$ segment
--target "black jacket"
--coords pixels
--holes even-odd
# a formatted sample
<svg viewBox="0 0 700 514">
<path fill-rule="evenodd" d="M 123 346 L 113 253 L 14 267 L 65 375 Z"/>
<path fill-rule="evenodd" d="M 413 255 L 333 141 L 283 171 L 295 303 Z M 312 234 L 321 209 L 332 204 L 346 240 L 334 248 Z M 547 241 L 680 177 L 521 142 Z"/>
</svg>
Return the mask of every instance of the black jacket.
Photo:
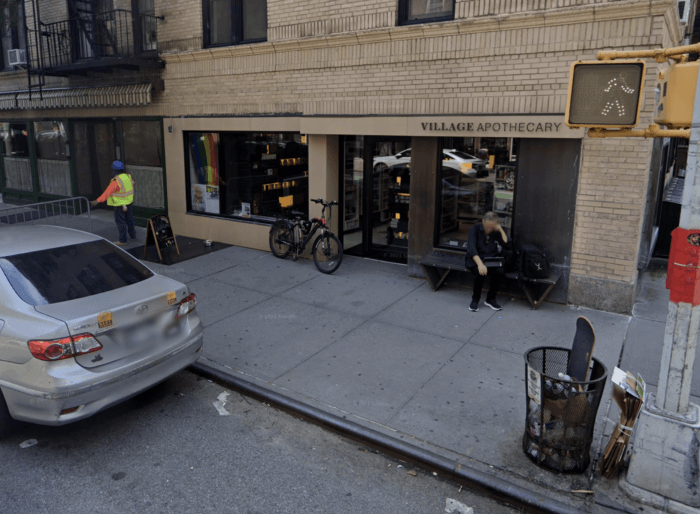
<svg viewBox="0 0 700 514">
<path fill-rule="evenodd" d="M 501 233 L 497 231 L 492 232 L 488 235 L 486 235 L 482 222 L 472 226 L 468 234 L 467 251 L 465 258 L 465 264 L 467 268 L 473 268 L 478 267 L 473 258 L 476 254 L 483 260 L 484 257 L 488 257 L 503 256 L 503 249 L 506 244 L 503 240 Z"/>
</svg>

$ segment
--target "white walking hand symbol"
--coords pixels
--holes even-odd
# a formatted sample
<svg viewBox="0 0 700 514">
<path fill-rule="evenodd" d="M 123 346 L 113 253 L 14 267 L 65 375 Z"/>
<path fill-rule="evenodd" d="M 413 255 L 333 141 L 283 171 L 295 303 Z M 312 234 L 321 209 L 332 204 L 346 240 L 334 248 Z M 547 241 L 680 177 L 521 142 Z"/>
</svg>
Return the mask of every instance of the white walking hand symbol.
<svg viewBox="0 0 700 514">
<path fill-rule="evenodd" d="M 614 107 L 617 107 L 618 117 L 622 117 L 625 115 L 624 102 L 620 101 L 624 99 L 624 94 L 634 94 L 635 90 L 626 86 L 624 78 L 620 77 L 616 78 L 611 78 L 607 85 L 607 86 L 604 90 L 608 99 L 602 112 L 603 115 L 607 116 Z"/>
</svg>

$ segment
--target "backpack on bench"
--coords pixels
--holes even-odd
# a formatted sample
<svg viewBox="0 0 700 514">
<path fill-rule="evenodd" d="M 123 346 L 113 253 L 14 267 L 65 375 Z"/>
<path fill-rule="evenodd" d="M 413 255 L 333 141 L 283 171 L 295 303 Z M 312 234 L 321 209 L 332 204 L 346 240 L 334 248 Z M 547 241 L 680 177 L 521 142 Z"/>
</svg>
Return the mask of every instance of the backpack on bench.
<svg viewBox="0 0 700 514">
<path fill-rule="evenodd" d="M 536 246 L 531 244 L 525 244 L 520 247 L 518 259 L 518 272 L 520 277 L 532 279 L 541 279 L 549 277 L 549 263 L 546 256 L 543 251 Z"/>
</svg>

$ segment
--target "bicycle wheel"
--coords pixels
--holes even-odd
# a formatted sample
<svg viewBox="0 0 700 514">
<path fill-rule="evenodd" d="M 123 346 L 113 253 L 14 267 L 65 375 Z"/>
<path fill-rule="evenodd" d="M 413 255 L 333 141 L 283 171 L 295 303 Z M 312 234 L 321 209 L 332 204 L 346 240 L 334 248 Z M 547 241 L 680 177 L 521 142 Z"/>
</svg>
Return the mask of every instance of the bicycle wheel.
<svg viewBox="0 0 700 514">
<path fill-rule="evenodd" d="M 287 257 L 291 251 L 291 245 L 287 243 L 293 241 L 293 233 L 289 226 L 283 222 L 277 222 L 270 228 L 269 239 L 269 243 L 271 251 L 274 256 L 282 259 Z"/>
<path fill-rule="evenodd" d="M 342 245 L 337 237 L 329 231 L 324 234 L 322 234 L 315 240 L 313 248 L 313 255 L 314 261 L 319 271 L 326 274 L 330 274 L 336 271 L 342 262 L 343 252 Z"/>
</svg>

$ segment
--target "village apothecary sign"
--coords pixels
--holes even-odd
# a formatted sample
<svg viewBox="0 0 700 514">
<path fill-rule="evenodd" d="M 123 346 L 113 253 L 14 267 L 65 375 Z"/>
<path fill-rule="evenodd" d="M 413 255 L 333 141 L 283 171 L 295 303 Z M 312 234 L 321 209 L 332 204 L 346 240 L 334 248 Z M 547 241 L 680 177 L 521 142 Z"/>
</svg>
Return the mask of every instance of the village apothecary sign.
<svg viewBox="0 0 700 514">
<path fill-rule="evenodd" d="M 564 114 L 557 115 L 480 115 L 476 116 L 466 115 L 442 116 L 343 116 L 333 117 L 313 116 L 300 118 L 298 130 L 303 134 L 357 134 L 362 135 L 430 137 L 481 137 L 526 138 L 579 139 L 584 137 L 585 129 L 569 129 L 564 122 Z"/>
<path fill-rule="evenodd" d="M 582 138 L 584 133 L 582 129 L 572 130 L 566 126 L 562 115 L 550 116 L 463 116 L 441 117 L 417 117 L 409 121 L 409 132 L 414 135 L 435 136 L 452 137 L 504 137 L 539 138 Z"/>
</svg>

